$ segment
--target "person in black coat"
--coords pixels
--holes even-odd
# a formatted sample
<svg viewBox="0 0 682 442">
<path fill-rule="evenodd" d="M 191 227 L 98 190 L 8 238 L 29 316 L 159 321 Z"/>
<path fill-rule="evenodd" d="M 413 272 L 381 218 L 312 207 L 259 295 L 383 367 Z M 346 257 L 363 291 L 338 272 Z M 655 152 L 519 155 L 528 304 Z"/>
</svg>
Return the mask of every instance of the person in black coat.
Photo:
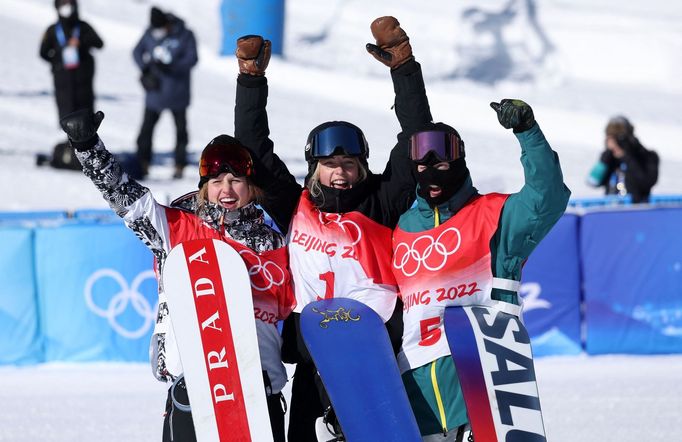
<svg viewBox="0 0 682 442">
<path fill-rule="evenodd" d="M 604 187 L 606 195 L 630 195 L 633 203 L 648 203 L 652 187 L 656 184 L 658 177 L 659 158 L 656 152 L 646 149 L 634 134 L 634 127 L 625 116 L 615 116 L 609 120 L 606 129 L 605 149 L 600 156 L 600 160 L 591 171 L 587 182 L 594 187 Z"/>
<path fill-rule="evenodd" d="M 80 109 L 94 110 L 94 98 L 93 83 L 95 71 L 95 63 L 90 51 L 93 47 L 99 49 L 103 47 L 103 41 L 91 26 L 79 18 L 77 0 L 55 0 L 55 6 L 59 17 L 57 22 L 49 26 L 43 36 L 40 47 L 40 57 L 50 63 L 53 76 L 56 102 L 60 121 L 66 115 Z"/>
<path fill-rule="evenodd" d="M 381 17 L 373 22 L 371 28 L 377 44 L 368 44 L 367 49 L 376 59 L 390 68 L 395 92 L 395 109 L 401 128 L 397 144 L 391 151 L 389 160 L 383 173 L 375 174 L 367 166 L 368 147 L 361 130 L 348 122 L 330 121 L 315 127 L 307 138 L 305 156 L 310 169 L 303 188 L 274 151 L 274 143 L 269 137 L 268 115 L 266 111 L 268 88 L 265 72 L 269 58 L 269 41 L 253 35 L 240 38 L 237 43 L 237 55 L 240 71 L 237 81 L 235 112 L 235 135 L 252 150 L 252 156 L 259 172 L 255 180 L 265 195 L 262 206 L 284 234 L 290 230 L 299 204 L 308 194 L 315 209 L 324 214 L 341 214 L 356 212 L 385 228 L 394 229 L 400 215 L 410 207 L 415 198 L 416 184 L 416 171 L 408 153 L 408 142 L 411 134 L 433 123 L 420 66 L 413 57 L 409 39 L 394 17 Z M 317 376 L 315 367 L 300 336 L 300 315 L 293 312 L 284 324 L 282 356 L 285 363 L 297 363 L 292 389 L 288 435 L 289 441 L 316 442 L 315 421 L 324 414 L 327 427 L 333 426 L 336 434 L 340 432 L 328 400 Z M 359 179 L 344 185 L 335 183 L 322 185 L 320 167 L 325 161 L 315 156 L 313 140 L 329 130 L 342 134 L 355 133 L 355 138 L 348 136 L 345 155 L 359 162 Z M 402 331 L 402 304 L 397 302 L 393 316 L 385 323 L 396 352 L 399 348 Z M 347 151 L 347 147 L 360 149 L 352 152 Z"/>
<path fill-rule="evenodd" d="M 184 21 L 169 13 L 164 12 L 156 7 L 151 7 L 150 24 L 133 51 L 133 57 L 142 74 L 140 79 L 145 91 L 145 108 L 142 126 L 137 141 L 137 155 L 143 175 L 147 174 L 152 157 L 152 144 L 153 132 L 162 111 L 166 109 L 171 111 L 176 125 L 175 168 L 174 178 L 182 178 L 183 169 L 187 163 L 186 150 L 188 139 L 186 111 L 190 103 L 190 71 L 198 62 L 196 42 L 193 32 L 186 27 Z"/>
</svg>

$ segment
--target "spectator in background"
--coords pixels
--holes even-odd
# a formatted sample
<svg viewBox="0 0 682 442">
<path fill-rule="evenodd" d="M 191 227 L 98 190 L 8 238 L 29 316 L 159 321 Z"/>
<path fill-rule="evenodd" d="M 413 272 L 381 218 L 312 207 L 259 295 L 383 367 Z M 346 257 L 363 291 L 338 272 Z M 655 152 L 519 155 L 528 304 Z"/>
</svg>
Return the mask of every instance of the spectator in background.
<svg viewBox="0 0 682 442">
<path fill-rule="evenodd" d="M 79 19 L 78 4 L 76 0 L 55 0 L 54 4 L 58 14 L 57 22 L 49 26 L 43 35 L 40 47 L 40 57 L 51 64 L 54 86 L 54 91 L 58 112 L 59 120 L 68 114 L 80 109 L 94 110 L 94 96 L 93 83 L 95 71 L 95 64 L 94 59 L 90 52 L 91 48 L 103 48 L 103 41 L 89 24 Z M 61 168 L 80 169 L 78 162 L 73 154 L 73 149 L 65 142 L 56 144 L 50 163 L 53 167 Z M 47 157 L 42 154 L 43 161 L 47 161 Z M 42 163 L 39 157 L 38 164 Z"/>
<path fill-rule="evenodd" d="M 648 202 L 652 187 L 657 183 L 659 158 L 656 152 L 647 150 L 634 135 L 634 128 L 628 119 L 623 116 L 615 116 L 609 120 L 606 129 L 605 149 L 601 156 L 600 160 L 593 168 L 588 177 L 588 184 L 597 187 L 604 186 L 606 195 L 630 195 L 633 203 L 644 203 Z"/>
<path fill-rule="evenodd" d="M 184 21 L 155 7 L 151 7 L 150 25 L 134 49 L 133 56 L 142 73 L 141 82 L 146 94 L 143 122 L 137 141 L 137 155 L 142 171 L 143 177 L 147 175 L 152 156 L 152 145 L 153 131 L 162 111 L 168 108 L 172 113 L 176 127 L 176 143 L 174 155 L 175 167 L 173 178 L 178 179 L 182 177 L 184 167 L 187 163 L 186 154 L 188 139 L 186 111 L 190 103 L 190 72 L 198 60 L 195 37 L 192 31 L 186 28 Z"/>
</svg>

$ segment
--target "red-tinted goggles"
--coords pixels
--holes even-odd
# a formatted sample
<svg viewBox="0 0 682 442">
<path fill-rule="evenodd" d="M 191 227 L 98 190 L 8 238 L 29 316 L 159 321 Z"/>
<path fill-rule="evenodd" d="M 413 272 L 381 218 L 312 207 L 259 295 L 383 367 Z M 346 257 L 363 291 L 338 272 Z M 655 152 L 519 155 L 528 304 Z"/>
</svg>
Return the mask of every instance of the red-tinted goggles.
<svg viewBox="0 0 682 442">
<path fill-rule="evenodd" d="M 253 172 L 253 161 L 248 151 L 241 146 L 230 144 L 211 144 L 204 149 L 201 156 L 199 167 L 200 178 L 217 176 L 228 171 L 237 177 L 250 176 Z"/>
<path fill-rule="evenodd" d="M 418 162 L 424 161 L 429 153 L 432 153 L 438 160 L 447 162 L 459 159 L 465 156 L 464 144 L 460 137 L 455 133 L 440 131 L 422 131 L 414 134 L 410 137 L 409 146 L 410 157 L 413 161 Z"/>
</svg>

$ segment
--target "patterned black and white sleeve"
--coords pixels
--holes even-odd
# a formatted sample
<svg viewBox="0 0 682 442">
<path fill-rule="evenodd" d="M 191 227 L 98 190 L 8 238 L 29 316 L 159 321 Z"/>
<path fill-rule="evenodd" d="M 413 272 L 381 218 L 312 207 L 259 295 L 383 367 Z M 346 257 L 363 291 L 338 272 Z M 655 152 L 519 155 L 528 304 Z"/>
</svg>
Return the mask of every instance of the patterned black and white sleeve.
<svg viewBox="0 0 682 442">
<path fill-rule="evenodd" d="M 91 180 L 117 215 L 123 218 L 126 225 L 140 238 L 156 257 L 159 264 L 164 262 L 169 242 L 168 229 L 164 207 L 155 201 L 149 189 L 130 178 L 113 155 L 107 150 L 102 141 L 99 140 L 94 148 L 84 151 L 76 151 L 76 155 L 82 165 L 84 174 Z"/>
</svg>

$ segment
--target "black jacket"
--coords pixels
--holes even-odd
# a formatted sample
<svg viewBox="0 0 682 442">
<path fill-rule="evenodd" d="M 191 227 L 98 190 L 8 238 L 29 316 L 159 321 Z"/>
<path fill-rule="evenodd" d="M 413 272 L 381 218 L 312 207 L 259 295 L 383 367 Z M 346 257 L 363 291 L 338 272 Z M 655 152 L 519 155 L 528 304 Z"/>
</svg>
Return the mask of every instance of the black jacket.
<svg viewBox="0 0 682 442">
<path fill-rule="evenodd" d="M 68 19 L 60 18 L 58 22 L 49 26 L 45 32 L 42 39 L 39 53 L 43 59 L 50 63 L 54 81 L 55 93 L 60 119 L 67 114 L 83 108 L 93 109 L 94 105 L 93 81 L 95 72 L 94 58 L 90 52 L 92 48 L 103 48 L 103 41 L 91 26 L 78 18 L 76 12 L 74 17 Z M 69 70 L 65 69 L 62 60 L 62 54 L 63 48 L 57 37 L 57 24 L 61 25 L 67 41 L 73 34 L 75 27 L 79 28 L 79 39 L 80 43 L 78 47 L 79 63 L 77 68 Z"/>
<path fill-rule="evenodd" d="M 607 167 L 607 172 L 599 185 L 605 187 L 605 195 L 618 194 L 619 190 L 613 184 L 612 176 L 617 173 L 621 166 L 625 165 L 624 180 L 625 188 L 634 203 L 648 202 L 652 187 L 656 184 L 658 177 L 659 158 L 656 152 L 648 150 L 634 136 L 618 139 L 618 143 L 625 152 L 625 156 L 620 159 L 615 158 L 609 149 L 603 152 L 600 159 Z"/>
<path fill-rule="evenodd" d="M 411 206 L 415 199 L 416 179 L 416 170 L 408 155 L 408 142 L 410 134 L 427 126 L 432 119 L 420 67 L 417 62 L 411 61 L 391 72 L 396 95 L 395 109 L 402 131 L 398 136 L 398 142 L 392 150 L 383 174 L 370 173 L 367 179 L 357 187 L 350 197 L 347 193 L 341 206 L 325 205 L 321 210 L 331 212 L 357 211 L 379 223 L 390 228 L 394 228 L 400 215 Z M 254 182 L 265 191 L 266 197 L 262 205 L 283 232 L 287 231 L 302 191 L 302 187 L 273 150 L 274 145 L 269 136 L 268 118 L 266 110 L 268 90 L 266 77 L 254 77 L 242 74 L 238 78 L 235 112 L 235 136 L 246 146 L 251 149 L 254 157 L 256 176 Z"/>
<path fill-rule="evenodd" d="M 432 119 L 420 66 L 416 61 L 410 61 L 391 72 L 395 94 L 395 109 L 401 128 L 397 143 L 392 150 L 385 171 L 381 175 L 370 173 L 365 181 L 347 192 L 345 200 L 339 207 L 324 206 L 319 210 L 331 212 L 357 211 L 377 222 L 392 229 L 396 226 L 400 215 L 413 204 L 416 194 L 416 168 L 408 156 L 408 141 L 411 134 L 428 126 Z M 262 206 L 275 222 L 282 232 L 287 232 L 303 188 L 273 150 L 274 145 L 269 136 L 269 127 L 266 109 L 268 92 L 266 77 L 255 77 L 241 74 L 238 78 L 235 112 L 235 137 L 253 152 L 255 170 L 254 183 L 264 190 L 266 196 Z M 299 332 L 299 314 L 292 314 L 285 322 L 283 334 L 284 340 L 282 355 L 286 362 L 311 362 Z M 393 316 L 386 324 L 395 351 L 399 350 L 402 333 L 402 304 L 398 300 Z"/>
</svg>

